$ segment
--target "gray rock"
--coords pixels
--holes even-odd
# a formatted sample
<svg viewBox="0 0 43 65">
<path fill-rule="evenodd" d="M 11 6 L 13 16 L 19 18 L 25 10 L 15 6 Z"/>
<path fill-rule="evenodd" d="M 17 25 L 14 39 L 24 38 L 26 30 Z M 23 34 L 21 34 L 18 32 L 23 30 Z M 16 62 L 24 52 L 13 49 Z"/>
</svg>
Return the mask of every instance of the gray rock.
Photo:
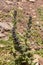
<svg viewBox="0 0 43 65">
<path fill-rule="evenodd" d="M 1 27 L 6 30 L 11 30 L 12 29 L 12 25 L 7 23 L 8 22 L 0 22 L 0 27 Z"/>
</svg>

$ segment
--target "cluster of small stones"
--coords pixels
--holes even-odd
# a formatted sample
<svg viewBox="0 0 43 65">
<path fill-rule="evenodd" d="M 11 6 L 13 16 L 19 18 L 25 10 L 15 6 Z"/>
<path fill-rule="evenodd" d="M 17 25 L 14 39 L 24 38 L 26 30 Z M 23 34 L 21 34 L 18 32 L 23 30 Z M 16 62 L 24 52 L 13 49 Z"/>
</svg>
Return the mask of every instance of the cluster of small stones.
<svg viewBox="0 0 43 65">
<path fill-rule="evenodd" d="M 0 0 L 0 11 L 2 15 L 2 12 L 5 14 L 8 14 L 10 11 L 13 10 L 14 8 L 17 8 L 21 10 L 23 10 L 23 14 L 24 14 L 24 16 L 28 17 L 30 15 L 33 17 L 33 22 L 38 30 L 39 31 L 42 38 L 43 38 L 43 26 L 41 26 L 41 22 L 42 22 L 43 25 L 43 21 L 40 22 L 38 19 L 38 15 L 36 11 L 38 7 L 43 7 L 43 0 L 41 0 L 39 1 L 39 0 L 22 0 L 20 1 L 20 0 L 4 0 L 2 1 L 2 0 Z M 12 25 L 12 22 L 11 22 L 12 21 L 12 15 L 7 17 L 3 20 L 3 18 L 1 17 L 1 15 L 0 15 L 0 39 L 4 39 L 5 40 L 8 39 L 8 31 L 11 31 L 13 25 Z M 18 30 L 17 31 L 20 32 L 20 35 L 23 35 L 21 33 L 23 33 L 23 29 L 26 29 L 24 28 L 26 24 L 24 24 L 25 21 L 22 22 L 22 24 L 21 23 L 18 23 L 19 24 L 19 26 L 17 25 L 18 26 Z M 43 59 L 42 58 L 38 59 L 39 60 L 38 63 L 40 63 L 40 65 L 43 65 Z M 36 46 L 34 44 L 32 44 L 30 46 L 32 46 L 32 49 L 33 49 L 33 46 L 35 49 L 39 49 L 40 47 L 37 47 L 37 45 Z M 0 45 L 1 47 L 3 47 L 3 45 Z M 37 56 L 35 56 L 37 58 Z M 39 65 L 39 64 L 36 64 Z M 1 11 L 3 11 L 1 12 Z M 39 30 L 39 29 L 41 29 Z M 28 2 L 27 2 L 28 1 Z M 42 1 L 42 2 L 41 2 Z M 39 26 L 40 25 L 40 26 Z M 37 26 L 38 26 L 38 27 Z M 5 46 L 4 46 L 5 47 Z M 36 48 L 37 47 L 37 48 Z M 42 48 L 42 47 L 41 47 Z"/>
<path fill-rule="evenodd" d="M 25 1 L 35 2 L 35 0 L 17 0 L 17 2 L 27 2 Z"/>
<path fill-rule="evenodd" d="M 37 25 L 38 24 L 39 25 L 39 21 L 37 22 L 37 12 L 36 12 L 37 7 L 39 7 L 39 5 L 42 6 L 42 5 L 40 5 L 42 3 L 37 0 L 30 0 L 27 3 L 26 0 L 21 0 L 21 1 L 20 0 L 13 0 L 13 1 L 12 0 L 6 0 L 6 1 L 5 0 L 2 1 L 2 0 L 0 0 L 0 11 L 2 11 L 1 13 L 8 14 L 12 9 L 17 8 L 24 11 L 23 15 L 24 14 L 24 16 L 28 17 L 29 15 L 32 15 L 32 16 Z M 3 27 L 6 29 L 6 28 L 11 29 L 10 26 L 6 22 L 11 22 L 12 20 L 11 21 L 12 17 L 10 16 L 7 17 L 3 20 L 3 18 L 2 17 L 0 17 L 0 29 L 1 29 L 0 36 L 1 37 L 2 34 L 2 37 L 5 37 L 5 35 L 3 33 L 1 33 L 2 32 Z M 5 24 L 6 26 L 5 27 L 3 22 L 5 21 Z M 37 2 L 39 2 L 39 4 Z M 23 23 L 23 24 L 26 25 Z M 43 31 L 42 34 L 43 34 Z M 38 4 L 36 5 L 36 4 Z M 36 1 L 37 1 L 37 2 Z M 33 2 L 34 2 L 34 3 Z M 36 6 L 36 7 L 35 6 Z M 3 15 L 3 14 L 2 14 Z M 1 15 L 0 16 L 1 16 Z M 41 28 L 42 28 L 42 27 Z"/>
</svg>

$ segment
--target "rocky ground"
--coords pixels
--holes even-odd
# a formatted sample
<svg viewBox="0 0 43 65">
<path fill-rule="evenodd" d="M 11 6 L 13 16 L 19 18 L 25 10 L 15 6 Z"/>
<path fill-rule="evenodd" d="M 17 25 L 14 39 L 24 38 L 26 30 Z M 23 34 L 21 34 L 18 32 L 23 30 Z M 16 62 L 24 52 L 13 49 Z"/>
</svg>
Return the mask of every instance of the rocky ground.
<svg viewBox="0 0 43 65">
<path fill-rule="evenodd" d="M 27 27 L 27 23 L 30 15 L 32 16 L 32 23 L 31 32 L 31 36 L 28 40 L 29 43 L 31 43 L 30 46 L 33 52 L 35 50 L 36 51 L 35 54 L 36 52 L 35 56 L 38 61 L 39 63 L 40 61 L 40 65 L 43 65 L 43 60 L 42 62 L 43 57 L 42 59 L 43 55 L 43 0 L 39 0 L 41 1 L 37 0 L 33 2 L 27 1 L 22 1 L 24 2 L 20 1 L 20 2 L 16 0 L 0 0 L 0 65 L 3 65 L 4 62 L 5 62 L 6 65 L 9 65 L 7 64 L 6 63 L 9 63 L 9 64 L 10 65 L 10 63 L 11 60 L 13 63 L 14 58 L 13 57 L 10 53 L 10 52 L 13 48 L 13 41 L 11 35 L 13 24 L 13 16 L 14 10 L 17 10 L 17 32 L 19 33 L 19 37 L 20 35 L 23 36 L 25 34 L 24 29 L 25 31 Z M 21 39 L 23 42 L 21 43 L 24 43 L 24 41 L 25 40 Z M 38 56 L 38 60 L 37 57 L 36 56 Z M 37 55 L 38 54 L 40 55 Z"/>
</svg>

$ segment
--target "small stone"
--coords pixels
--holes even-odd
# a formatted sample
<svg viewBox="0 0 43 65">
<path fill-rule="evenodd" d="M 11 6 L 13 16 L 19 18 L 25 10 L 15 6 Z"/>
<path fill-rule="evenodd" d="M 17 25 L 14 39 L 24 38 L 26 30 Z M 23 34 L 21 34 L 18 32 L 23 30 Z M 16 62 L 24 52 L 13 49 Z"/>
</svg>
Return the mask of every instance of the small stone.
<svg viewBox="0 0 43 65">
<path fill-rule="evenodd" d="M 38 63 L 38 59 L 36 59 L 32 62 L 37 63 Z"/>
<path fill-rule="evenodd" d="M 28 1 L 34 2 L 36 0 L 30 0 Z"/>
<path fill-rule="evenodd" d="M 0 38 L 5 37 L 5 34 L 1 33 L 0 34 Z"/>
<path fill-rule="evenodd" d="M 12 2 L 10 1 L 6 1 L 7 4 L 12 4 Z"/>
<path fill-rule="evenodd" d="M 18 8 L 21 10 L 23 10 L 23 8 L 21 7 Z"/>
<path fill-rule="evenodd" d="M 10 60 L 7 60 L 7 62 L 10 62 Z"/>
<path fill-rule="evenodd" d="M 22 0 L 22 2 L 26 2 L 26 0 Z"/>
<path fill-rule="evenodd" d="M 34 15 L 33 18 L 36 18 L 36 15 Z"/>
<path fill-rule="evenodd" d="M 12 27 L 6 22 L 0 22 L 0 27 L 1 27 L 6 30 L 11 30 Z"/>
<path fill-rule="evenodd" d="M 36 23 L 39 25 L 39 24 L 38 20 Z"/>
<path fill-rule="evenodd" d="M 39 63 L 36 63 L 36 65 L 39 65 Z"/>
<path fill-rule="evenodd" d="M 0 45 L 1 48 L 6 46 L 1 44 Z"/>
</svg>

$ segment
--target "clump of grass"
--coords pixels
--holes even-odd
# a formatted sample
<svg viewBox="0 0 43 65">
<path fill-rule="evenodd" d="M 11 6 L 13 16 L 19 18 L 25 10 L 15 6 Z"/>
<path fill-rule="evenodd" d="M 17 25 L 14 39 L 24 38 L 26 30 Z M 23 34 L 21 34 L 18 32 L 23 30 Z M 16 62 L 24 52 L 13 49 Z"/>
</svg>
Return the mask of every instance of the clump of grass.
<svg viewBox="0 0 43 65">
<path fill-rule="evenodd" d="M 38 45 L 42 45 L 43 43 L 43 41 L 41 37 L 39 35 L 36 39 L 36 41 Z"/>
<path fill-rule="evenodd" d="M 38 11 L 39 19 L 39 20 L 43 21 L 43 9 L 42 8 L 38 8 L 37 11 Z"/>
<path fill-rule="evenodd" d="M 35 54 L 38 54 L 43 57 L 43 49 L 42 49 L 35 51 Z"/>
<path fill-rule="evenodd" d="M 0 44 L 9 45 L 13 44 L 13 40 L 12 35 L 11 37 L 10 35 L 8 40 L 0 40 Z"/>
<path fill-rule="evenodd" d="M 31 35 L 34 39 L 34 40 L 38 45 L 42 45 L 43 44 L 43 40 L 37 30 L 33 29 L 32 31 L 31 29 Z"/>
</svg>

